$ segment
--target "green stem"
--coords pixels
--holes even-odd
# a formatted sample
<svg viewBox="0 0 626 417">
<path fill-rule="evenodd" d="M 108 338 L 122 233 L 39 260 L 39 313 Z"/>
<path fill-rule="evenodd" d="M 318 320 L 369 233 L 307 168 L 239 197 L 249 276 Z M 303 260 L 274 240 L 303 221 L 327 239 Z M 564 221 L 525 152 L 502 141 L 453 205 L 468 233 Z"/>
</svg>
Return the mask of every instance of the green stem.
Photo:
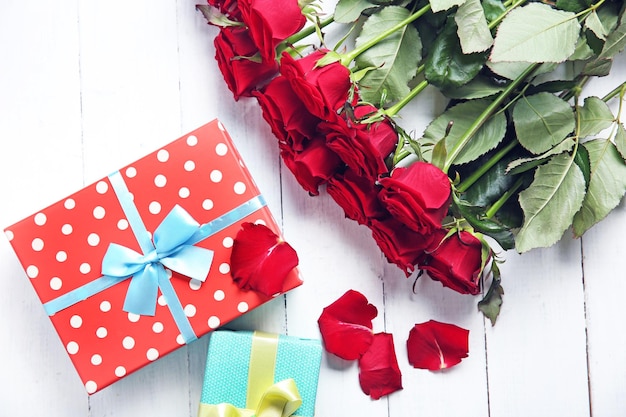
<svg viewBox="0 0 626 417">
<path fill-rule="evenodd" d="M 568 90 L 560 94 L 559 97 L 565 101 L 569 101 L 572 97 L 580 95 L 585 84 L 590 80 L 590 76 L 582 76 L 576 84 L 576 85 L 571 88 Z"/>
<path fill-rule="evenodd" d="M 291 36 L 285 39 L 283 42 L 288 45 L 292 45 L 314 33 L 319 28 L 323 28 L 334 22 L 334 16 L 331 16 L 326 19 L 321 21 L 318 25 L 309 26 L 305 28 Z"/>
<path fill-rule="evenodd" d="M 496 98 L 481 114 L 470 126 L 460 138 L 448 153 L 442 170 L 447 173 L 453 163 L 473 136 L 513 91 L 533 73 L 540 64 L 534 63 L 527 68 L 500 93 Z"/>
<path fill-rule="evenodd" d="M 623 83 L 619 85 L 614 89 L 603 97 L 602 99 L 604 102 L 608 102 L 608 101 L 616 96 L 620 95 L 626 88 L 626 82 Z"/>
<path fill-rule="evenodd" d="M 509 152 L 517 146 L 518 142 L 517 140 L 514 140 L 509 143 L 503 148 L 496 153 L 484 164 L 477 170 L 475 171 L 458 185 L 456 188 L 459 192 L 464 192 L 468 190 L 475 182 L 498 162 Z"/>
<path fill-rule="evenodd" d="M 505 4 L 507 10 L 492 21 L 490 22 L 488 26 L 490 30 L 496 27 L 506 16 L 509 12 L 511 10 L 526 2 L 528 0 L 518 0 L 514 1 L 508 2 L 510 4 Z"/>
<path fill-rule="evenodd" d="M 508 190 L 486 211 L 485 216 L 488 218 L 492 218 L 498 211 L 506 202 L 509 198 L 513 196 L 518 189 L 522 186 L 523 182 L 523 178 L 519 178 L 509 190 Z"/>
<path fill-rule="evenodd" d="M 398 102 L 384 111 L 387 116 L 392 117 L 394 116 L 405 106 L 422 91 L 429 85 L 428 81 L 423 80 L 413 88 L 408 95 Z M 424 66 L 422 65 L 418 70 L 418 74 L 421 72 L 420 69 L 423 70 Z"/>
<path fill-rule="evenodd" d="M 394 116 L 406 105 L 422 91 L 428 86 L 428 81 L 424 80 L 411 90 L 411 91 L 407 96 L 397 103 L 386 110 L 385 114 L 390 117 Z M 524 3 L 528 0 L 516 0 L 507 5 L 507 10 L 489 24 L 489 28 L 492 29 L 507 15 L 509 11 L 523 3 Z M 425 65 L 421 64 L 417 70 L 416 75 L 422 73 L 425 69 Z"/>
<path fill-rule="evenodd" d="M 367 50 L 397 31 L 403 28 L 426 13 L 430 10 L 430 4 L 427 5 L 392 27 L 384 31 L 377 36 L 373 38 L 346 54 L 342 56 L 341 63 L 347 67 L 354 59 Z"/>
</svg>

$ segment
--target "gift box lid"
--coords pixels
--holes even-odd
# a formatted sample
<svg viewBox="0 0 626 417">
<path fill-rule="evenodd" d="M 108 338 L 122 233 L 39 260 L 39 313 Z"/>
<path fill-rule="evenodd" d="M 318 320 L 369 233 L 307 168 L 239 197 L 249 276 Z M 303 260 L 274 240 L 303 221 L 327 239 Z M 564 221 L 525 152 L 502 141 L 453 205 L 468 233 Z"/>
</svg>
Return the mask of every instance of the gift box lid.
<svg viewBox="0 0 626 417">
<path fill-rule="evenodd" d="M 212 404 L 229 403 L 240 409 L 248 409 L 255 400 L 249 399 L 251 374 L 256 371 L 264 374 L 268 378 L 259 384 L 267 385 L 293 378 L 303 402 L 294 414 L 298 416 L 314 416 L 317 389 L 322 352 L 320 340 L 259 332 L 219 330 L 210 334 L 204 382 L 201 399 L 201 404 Z M 263 348 L 255 347 L 255 339 L 263 338 L 262 343 L 275 343 L 275 352 L 270 349 L 269 353 L 259 353 L 254 350 Z M 268 387 L 256 387 L 258 391 Z"/>
</svg>

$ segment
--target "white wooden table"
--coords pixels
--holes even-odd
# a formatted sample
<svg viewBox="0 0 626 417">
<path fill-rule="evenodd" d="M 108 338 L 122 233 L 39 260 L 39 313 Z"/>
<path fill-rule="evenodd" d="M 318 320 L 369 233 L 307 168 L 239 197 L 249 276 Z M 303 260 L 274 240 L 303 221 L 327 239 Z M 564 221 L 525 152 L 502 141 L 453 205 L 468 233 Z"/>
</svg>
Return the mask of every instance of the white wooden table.
<svg viewBox="0 0 626 417">
<path fill-rule="evenodd" d="M 357 363 L 324 356 L 317 400 L 318 416 L 474 416 L 478 417 L 551 416 L 626 416 L 626 276 L 624 271 L 626 208 L 623 204 L 604 222 L 577 241 L 568 236 L 553 248 L 533 251 L 522 256 L 510 252 L 502 269 L 505 303 L 495 328 L 476 309 L 477 298 L 459 295 L 426 278 L 418 281 L 416 294 L 412 292 L 413 281 L 383 259 L 367 229 L 345 219 L 341 210 L 326 194 L 310 198 L 280 164 L 275 142 L 254 100 L 234 101 L 217 70 L 212 40 L 216 33 L 194 9 L 195 1 L 80 1 L 42 2 L 3 0 L 0 6 L 0 225 L 5 227 L 214 118 L 219 118 L 230 132 L 289 241 L 299 252 L 305 285 L 235 321 L 233 327 L 320 337 L 316 321 L 322 309 L 350 288 L 364 293 L 381 311 L 374 323 L 375 330 L 393 332 L 405 389 L 375 402 L 359 391 Z M 206 337 L 167 356 L 89 398 L 6 239 L 0 241 L 0 416 L 151 417 L 196 416 L 207 344 Z M 413 324 L 433 319 L 470 328 L 470 355 L 459 366 L 437 374 L 411 368 L 406 358 L 405 340 Z M 431 104 L 406 109 L 401 125 L 421 131 L 444 100 L 427 90 Z M 623 54 L 617 60 L 611 79 L 593 81 L 587 90 L 602 96 L 625 78 L 626 60 Z"/>
</svg>

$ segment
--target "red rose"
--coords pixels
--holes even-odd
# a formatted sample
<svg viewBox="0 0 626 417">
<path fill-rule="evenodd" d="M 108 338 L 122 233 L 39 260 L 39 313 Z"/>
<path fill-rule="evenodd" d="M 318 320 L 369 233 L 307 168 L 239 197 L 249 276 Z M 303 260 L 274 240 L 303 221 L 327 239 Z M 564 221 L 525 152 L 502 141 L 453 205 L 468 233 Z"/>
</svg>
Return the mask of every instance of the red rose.
<svg viewBox="0 0 626 417">
<path fill-rule="evenodd" d="M 433 236 L 429 234 L 424 235 L 407 228 L 406 225 L 391 217 L 384 220 L 373 219 L 369 225 L 374 239 L 389 262 L 395 264 L 404 271 L 407 277 L 413 272 L 419 259 L 423 258 L 425 251 L 432 248 Z"/>
<path fill-rule="evenodd" d="M 303 102 L 308 110 L 314 115 L 324 120 L 332 120 L 336 115 L 337 110 L 345 105 L 351 85 L 349 69 L 337 62 L 321 67 L 316 67 L 317 61 L 325 55 L 325 51 L 318 50 L 300 59 L 296 60 L 286 53 L 282 53 L 280 72 L 290 81 L 295 92 Z"/>
<path fill-rule="evenodd" d="M 439 281 L 445 286 L 463 294 L 477 295 L 480 291 L 480 274 L 482 270 L 482 243 L 472 234 L 466 231 L 455 233 L 442 241 L 447 232 L 442 229 L 435 233 L 436 242 L 442 242 L 420 262 L 420 269 L 425 270 L 432 279 Z"/>
<path fill-rule="evenodd" d="M 381 201 L 394 217 L 416 232 L 427 234 L 440 228 L 442 220 L 446 216 L 451 199 L 451 189 L 448 176 L 434 165 L 424 162 L 416 162 L 406 168 L 398 167 L 393 170 L 390 177 L 382 178 L 379 181 L 382 187 L 379 197 Z"/>
<path fill-rule="evenodd" d="M 263 116 L 269 125 L 274 135 L 282 142 L 286 144 L 295 151 L 302 151 L 304 142 L 315 136 L 315 131 L 319 122 L 318 118 L 310 114 L 302 102 L 292 89 L 288 80 L 284 77 L 279 75 L 260 91 L 253 92 L 261 107 Z"/>
<path fill-rule="evenodd" d="M 248 26 L 252 38 L 260 51 L 262 58 L 267 61 L 274 61 L 276 56 L 275 50 L 276 46 L 287 38 L 300 30 L 306 22 L 306 19 L 302 13 L 297 0 L 238 0 L 239 9 L 241 10 L 242 20 Z"/>
<path fill-rule="evenodd" d="M 379 190 L 373 181 L 355 174 L 351 169 L 347 169 L 343 174 L 338 174 L 329 179 L 326 190 L 333 199 L 344 211 L 347 218 L 357 221 L 360 224 L 369 224 L 372 219 L 381 219 L 390 215 L 384 208 L 378 199 L 377 195 Z"/>
<path fill-rule="evenodd" d="M 302 151 L 296 152 L 286 144 L 280 143 L 281 155 L 286 166 L 293 174 L 300 185 L 312 195 L 319 195 L 318 187 L 325 182 L 339 170 L 342 166 L 340 158 L 331 150 L 327 147 L 323 138 L 318 137 L 306 142 Z"/>
<path fill-rule="evenodd" d="M 354 121 L 351 114 L 344 113 L 333 121 L 320 123 L 320 132 L 326 136 L 328 146 L 338 154 L 346 164 L 358 174 L 374 181 L 379 175 L 389 172 L 384 160 L 396 147 L 398 136 L 396 131 L 388 120 L 367 124 Z M 358 120 L 377 111 L 376 107 L 369 105 L 362 105 L 354 108 L 354 119 Z"/>
<path fill-rule="evenodd" d="M 265 82 L 277 73 L 278 69 L 278 65 L 276 61 L 269 61 L 257 62 L 245 57 L 251 57 L 258 53 L 258 50 L 250 37 L 249 32 L 246 28 L 229 26 L 221 28 L 214 41 L 218 66 L 228 87 L 234 95 L 236 101 L 242 96 L 251 96 L 251 91 Z"/>
</svg>

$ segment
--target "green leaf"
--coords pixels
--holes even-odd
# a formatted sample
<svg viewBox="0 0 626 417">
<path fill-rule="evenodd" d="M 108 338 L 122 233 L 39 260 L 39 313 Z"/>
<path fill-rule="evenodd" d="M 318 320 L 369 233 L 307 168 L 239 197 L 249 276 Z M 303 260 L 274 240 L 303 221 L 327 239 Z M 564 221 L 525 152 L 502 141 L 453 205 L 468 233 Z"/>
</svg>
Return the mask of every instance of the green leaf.
<svg viewBox="0 0 626 417">
<path fill-rule="evenodd" d="M 465 200 L 469 202 L 473 205 L 486 207 L 494 203 L 506 192 L 511 188 L 517 179 L 515 175 L 507 173 L 507 166 L 513 160 L 518 158 L 521 148 L 518 147 L 514 150 L 509 152 L 500 160 L 467 189 L 463 196 Z M 476 160 L 459 168 L 459 173 L 462 181 L 489 161 L 490 153 Z"/>
<path fill-rule="evenodd" d="M 196 5 L 196 10 L 200 11 L 208 23 L 220 27 L 227 27 L 244 26 L 241 22 L 234 21 L 229 19 L 226 15 L 220 12 L 218 8 L 208 5 Z"/>
<path fill-rule="evenodd" d="M 460 6 L 455 15 L 455 21 L 458 27 L 457 32 L 463 53 L 467 54 L 484 51 L 491 47 L 493 43 L 493 38 L 489 29 L 483 8 L 479 0 L 467 0 L 464 4 Z"/>
<path fill-rule="evenodd" d="M 586 4 L 585 0 L 557 0 L 556 5 L 558 9 L 574 12 L 580 12 L 587 9 L 588 5 Z"/>
<path fill-rule="evenodd" d="M 544 3 L 531 3 L 526 6 L 512 10 L 499 25 L 491 55 L 490 60 L 494 62 L 504 61 L 551 62 L 558 63 L 564 61 L 574 52 L 580 30 L 580 25 L 574 13 L 554 9 Z"/>
<path fill-rule="evenodd" d="M 541 92 L 557 93 L 563 91 L 568 90 L 577 86 L 577 80 L 551 80 L 553 81 L 548 81 L 538 84 L 529 86 L 525 93 L 530 96 L 531 95 Z"/>
<path fill-rule="evenodd" d="M 471 99 L 488 97 L 496 94 L 502 91 L 504 87 L 500 84 L 496 84 L 489 78 L 479 75 L 468 83 L 459 87 L 450 88 L 442 91 L 446 97 L 454 99 Z"/>
<path fill-rule="evenodd" d="M 365 101 L 378 104 L 384 96 L 391 102 L 405 97 L 410 91 L 408 83 L 416 74 L 418 62 L 421 58 L 421 43 L 417 31 L 414 26 L 408 25 L 381 41 L 358 56 L 355 60 L 358 69 L 369 67 L 376 67 L 376 70 L 370 71 L 360 80 L 360 92 Z M 388 6 L 369 17 L 364 24 L 360 35 L 356 40 L 356 46 L 362 45 L 382 32 L 394 26 L 408 17 L 410 13 L 406 8 L 397 6 Z"/>
<path fill-rule="evenodd" d="M 586 97 L 583 106 L 578 108 L 578 111 L 580 119 L 580 128 L 578 135 L 581 139 L 599 133 L 613 124 L 614 118 L 612 111 L 604 101 L 597 97 Z"/>
<path fill-rule="evenodd" d="M 359 18 L 363 11 L 377 6 L 368 0 L 339 0 L 335 6 L 334 19 L 336 22 L 343 23 L 351 23 L 355 21 Z"/>
<path fill-rule="evenodd" d="M 467 83 L 473 79 L 480 71 L 483 67 L 486 59 L 486 53 L 464 54 L 461 48 L 459 39 L 457 33 L 457 26 L 454 20 L 450 17 L 442 31 L 437 37 L 431 47 L 431 51 L 425 62 L 425 77 L 429 83 L 441 89 L 448 89 L 458 87 Z"/>
<path fill-rule="evenodd" d="M 447 155 L 447 151 L 445 141 L 441 140 L 441 141 L 437 142 L 433 148 L 432 153 L 432 159 L 431 163 L 441 169 L 444 166 Z"/>
<path fill-rule="evenodd" d="M 455 6 L 459 6 L 463 4 L 466 0 L 430 0 L 431 8 L 433 12 L 437 12 L 450 9 L 451 8 Z"/>
<path fill-rule="evenodd" d="M 511 80 L 518 78 L 518 76 L 528 68 L 530 64 L 527 62 L 494 62 L 488 61 L 487 65 L 491 71 L 501 76 Z M 554 70 L 558 64 L 554 63 L 544 63 L 537 68 L 533 74 L 536 75 L 548 73 Z"/>
<path fill-rule="evenodd" d="M 523 147 L 535 154 L 544 153 L 567 137 L 575 128 L 575 118 L 573 110 L 567 102 L 550 93 L 544 92 L 529 96 L 522 96 L 513 109 L 513 120 L 518 140 Z"/>
<path fill-rule="evenodd" d="M 618 27 L 608 35 L 601 51 L 597 58 L 587 63 L 583 69 L 582 73 L 585 75 L 602 76 L 608 75 L 612 65 L 613 57 L 626 46 L 626 19 L 624 19 Z"/>
<path fill-rule="evenodd" d="M 582 173 L 571 157 L 566 154 L 561 154 L 554 157 L 546 164 L 537 168 L 533 182 L 528 188 L 519 193 L 519 201 L 524 213 L 524 223 L 516 237 L 516 250 L 520 253 L 526 252 L 536 247 L 549 247 L 558 241 L 566 230 L 572 223 L 574 216 L 581 206 L 584 198 L 585 190 L 585 181 Z"/>
<path fill-rule="evenodd" d="M 618 122 L 617 126 L 617 130 L 615 136 L 615 142 L 616 148 L 624 160 L 626 161 L 626 130 L 622 124 Z"/>
<path fill-rule="evenodd" d="M 571 151 L 575 143 L 571 138 L 568 140 L 564 140 L 551 149 L 544 153 L 535 157 L 529 158 L 520 158 L 513 161 L 507 166 L 507 172 L 514 175 L 527 171 L 540 165 L 552 157 L 552 156 Z"/>
<path fill-rule="evenodd" d="M 486 317 L 490 319 L 492 326 L 494 326 L 500 311 L 501 306 L 503 302 L 502 296 L 504 295 L 504 290 L 501 284 L 501 275 L 496 263 L 492 261 L 492 281 L 489 289 L 483 299 L 478 302 L 478 308 L 484 315 Z"/>
<path fill-rule="evenodd" d="M 587 150 L 584 146 L 578 146 L 575 154 L 574 155 L 574 161 L 581 171 L 585 180 L 585 191 L 587 191 L 590 182 L 591 172 L 590 158 L 589 154 Z"/>
<path fill-rule="evenodd" d="M 607 36 L 606 41 L 602 50 L 600 54 L 599 58 L 612 58 L 622 50 L 626 45 L 626 19 L 624 19 L 618 27 Z"/>
<path fill-rule="evenodd" d="M 488 22 L 491 22 L 497 19 L 506 12 L 506 8 L 501 0 L 482 0 L 482 6 L 484 10 L 485 16 Z"/>
<path fill-rule="evenodd" d="M 511 231 L 505 226 L 493 219 L 486 218 L 484 214 L 484 208 L 471 205 L 467 202 L 460 200 L 455 196 L 454 204 L 459 213 L 475 230 L 491 237 L 506 251 L 515 247 L 514 237 Z"/>
<path fill-rule="evenodd" d="M 424 132 L 423 139 L 435 143 L 445 137 L 446 143 L 446 149 L 452 149 L 462 136 L 492 101 L 485 99 L 477 99 L 455 105 L 431 122 Z M 506 132 L 506 116 L 502 113 L 498 113 L 493 116 L 482 126 L 455 160 L 453 164 L 463 164 L 474 160 L 497 146 L 502 140 Z M 431 156 L 424 150 L 424 157 L 428 160 Z M 448 127 L 451 122 L 453 127 Z M 449 134 L 445 134 L 449 128 Z"/>
<path fill-rule="evenodd" d="M 582 207 L 574 218 L 573 227 L 576 236 L 582 236 L 584 232 L 607 216 L 621 201 L 626 191 L 626 164 L 613 143 L 605 139 L 596 139 L 583 144 L 589 153 L 591 174 L 588 190 L 583 201 Z"/>
<path fill-rule="evenodd" d="M 568 58 L 570 61 L 579 60 L 586 60 L 591 58 L 594 56 L 594 52 L 587 42 L 585 37 L 581 36 L 578 40 L 574 53 Z"/>
<path fill-rule="evenodd" d="M 605 40 L 608 34 L 608 30 L 604 26 L 598 15 L 595 10 L 586 17 L 584 22 L 584 26 L 590 30 L 601 40 Z"/>
</svg>

